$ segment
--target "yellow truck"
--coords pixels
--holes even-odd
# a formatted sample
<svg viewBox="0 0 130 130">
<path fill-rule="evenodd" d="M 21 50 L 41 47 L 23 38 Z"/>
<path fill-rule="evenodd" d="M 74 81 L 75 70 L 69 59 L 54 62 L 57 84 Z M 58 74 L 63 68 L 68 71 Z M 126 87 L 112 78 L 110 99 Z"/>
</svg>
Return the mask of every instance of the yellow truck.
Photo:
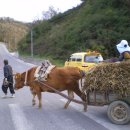
<svg viewBox="0 0 130 130">
<path fill-rule="evenodd" d="M 98 63 L 102 61 L 103 61 L 103 57 L 102 57 L 101 53 L 94 51 L 85 51 L 87 52 L 83 52 L 73 53 L 67 60 L 66 62 L 65 60 L 65 66 L 71 66 L 78 67 L 82 70 L 86 71 Z"/>
</svg>

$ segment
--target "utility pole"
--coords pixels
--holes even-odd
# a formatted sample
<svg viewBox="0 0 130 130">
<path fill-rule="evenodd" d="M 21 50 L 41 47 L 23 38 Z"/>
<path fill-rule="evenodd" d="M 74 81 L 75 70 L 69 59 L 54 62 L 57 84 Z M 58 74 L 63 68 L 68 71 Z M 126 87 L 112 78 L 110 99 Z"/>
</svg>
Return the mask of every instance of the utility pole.
<svg viewBox="0 0 130 130">
<path fill-rule="evenodd" d="M 33 32 L 31 27 L 31 56 L 33 59 Z"/>
</svg>

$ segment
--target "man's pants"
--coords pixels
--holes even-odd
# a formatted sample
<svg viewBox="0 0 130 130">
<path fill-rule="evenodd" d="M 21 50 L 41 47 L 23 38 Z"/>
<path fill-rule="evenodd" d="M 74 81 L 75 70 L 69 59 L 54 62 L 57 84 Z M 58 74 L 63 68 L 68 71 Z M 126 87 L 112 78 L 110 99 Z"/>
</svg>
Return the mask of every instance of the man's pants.
<svg viewBox="0 0 130 130">
<path fill-rule="evenodd" d="M 11 94 L 14 94 L 15 92 L 13 86 L 13 84 L 11 83 L 9 83 L 8 86 L 6 86 L 2 85 L 2 89 L 5 94 L 7 94 L 7 91 L 9 87 L 9 89 Z"/>
</svg>

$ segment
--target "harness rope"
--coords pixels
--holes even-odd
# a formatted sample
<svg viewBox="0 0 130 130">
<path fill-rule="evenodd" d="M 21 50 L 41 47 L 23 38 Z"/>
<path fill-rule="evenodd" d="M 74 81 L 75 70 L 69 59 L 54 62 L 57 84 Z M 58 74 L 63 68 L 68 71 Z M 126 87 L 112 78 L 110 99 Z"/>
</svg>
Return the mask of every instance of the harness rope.
<svg viewBox="0 0 130 130">
<path fill-rule="evenodd" d="M 64 97 L 65 98 L 66 98 L 74 102 L 81 104 L 86 105 L 86 102 L 81 101 L 71 98 L 70 98 L 65 94 L 64 94 L 61 92 L 57 90 L 51 86 L 44 83 L 40 81 L 38 81 L 38 82 L 47 87 L 51 89 L 57 93 L 58 94 Z"/>
<path fill-rule="evenodd" d="M 26 71 L 25 80 L 24 84 L 25 82 L 25 86 L 28 86 L 28 83 L 38 82 L 43 85 L 47 87 L 48 88 L 49 88 L 58 94 L 67 99 L 74 102 L 79 104 L 83 104 L 85 106 L 85 110 L 87 107 L 87 103 L 83 101 L 80 101 L 76 99 L 71 98 L 65 94 L 57 90 L 51 86 L 44 83 L 38 80 L 34 80 L 30 82 L 27 82 L 27 79 L 28 71 Z"/>
<path fill-rule="evenodd" d="M 27 86 L 27 79 L 28 71 L 26 71 L 25 76 L 25 78 L 24 85 Z"/>
</svg>

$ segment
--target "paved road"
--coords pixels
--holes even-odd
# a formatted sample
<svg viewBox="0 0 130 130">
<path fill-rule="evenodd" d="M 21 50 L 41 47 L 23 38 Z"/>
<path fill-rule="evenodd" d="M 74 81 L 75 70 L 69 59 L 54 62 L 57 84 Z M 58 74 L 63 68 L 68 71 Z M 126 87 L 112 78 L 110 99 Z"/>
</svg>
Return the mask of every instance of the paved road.
<svg viewBox="0 0 130 130">
<path fill-rule="evenodd" d="M 71 104 L 67 110 L 63 109 L 66 99 L 65 99 L 60 96 L 56 94 L 48 93 L 43 93 L 42 96 L 42 102 L 43 106 L 42 109 L 38 109 L 37 105 L 33 108 L 31 104 L 32 97 L 30 93 L 29 88 L 25 86 L 25 87 L 17 91 L 16 92 L 16 97 L 14 98 L 5 98 L 7 99 L 0 98 L 0 130 L 130 130 L 130 123 L 126 125 L 116 125 L 111 123 L 107 117 L 106 113 L 107 107 L 108 106 L 101 107 L 97 107 L 89 106 L 87 112 L 83 112 L 83 106 L 78 104 L 72 103 Z M 10 64 L 12 65 L 15 72 L 22 72 L 32 67 L 32 65 L 19 60 L 11 56 L 7 49 L 6 50 L 5 46 L 0 44 L 0 85 L 2 84 L 3 74 L 3 69 L 2 71 L 3 63 L 2 64 L 4 58 L 8 59 Z M 0 95 L 2 95 L 2 91 L 0 91 Z M 10 96 L 10 93 L 8 93 L 8 96 Z"/>
</svg>

